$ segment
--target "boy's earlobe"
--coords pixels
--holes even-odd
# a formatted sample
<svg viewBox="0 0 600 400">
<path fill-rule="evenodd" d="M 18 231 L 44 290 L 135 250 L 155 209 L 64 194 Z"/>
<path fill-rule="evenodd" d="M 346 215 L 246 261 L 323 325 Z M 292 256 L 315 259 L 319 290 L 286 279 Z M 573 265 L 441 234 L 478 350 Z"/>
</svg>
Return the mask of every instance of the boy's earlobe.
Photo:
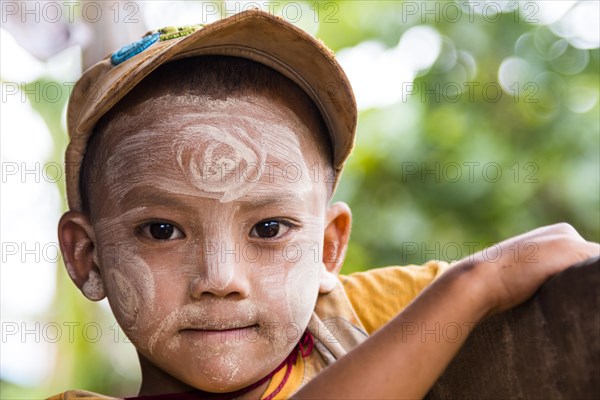
<svg viewBox="0 0 600 400">
<path fill-rule="evenodd" d="M 336 287 L 338 283 L 338 279 L 336 274 L 329 272 L 326 268 L 324 263 L 322 266 L 320 273 L 319 293 L 325 294 L 331 292 Z"/>
<path fill-rule="evenodd" d="M 352 217 L 350 209 L 348 205 L 342 202 L 336 202 L 329 207 L 326 213 L 326 223 L 324 235 L 323 263 L 324 269 L 321 273 L 321 292 L 324 293 L 332 290 L 337 282 L 337 276 L 341 270 L 346 252 L 350 235 Z"/>
<path fill-rule="evenodd" d="M 95 301 L 102 300 L 105 296 L 104 287 L 102 277 L 97 265 L 97 258 L 95 254 L 95 240 L 91 223 L 86 215 L 75 211 L 68 211 L 60 218 L 58 229 L 58 236 L 65 266 L 69 275 L 75 284 L 83 293 L 89 299 Z"/>
</svg>

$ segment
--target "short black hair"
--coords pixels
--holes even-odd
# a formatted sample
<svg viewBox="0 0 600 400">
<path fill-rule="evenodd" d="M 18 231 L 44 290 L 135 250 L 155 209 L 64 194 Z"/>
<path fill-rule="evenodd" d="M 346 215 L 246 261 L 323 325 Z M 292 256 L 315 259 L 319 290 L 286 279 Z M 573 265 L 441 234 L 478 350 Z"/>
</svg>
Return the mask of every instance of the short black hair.
<svg viewBox="0 0 600 400">
<path fill-rule="evenodd" d="M 314 136 L 325 167 L 333 172 L 333 154 L 331 140 L 321 114 L 305 92 L 291 80 L 269 67 L 254 61 L 237 57 L 225 56 L 199 56 L 172 61 L 158 67 L 102 117 L 95 127 L 86 147 L 86 152 L 82 162 L 79 184 L 83 212 L 91 215 L 91 191 L 92 183 L 100 181 L 103 170 L 103 163 L 109 155 L 103 145 L 102 138 L 109 123 L 117 114 L 132 110 L 135 106 L 159 93 L 175 93 L 179 95 L 202 96 L 217 100 L 223 100 L 232 96 L 259 95 L 280 100 L 289 105 L 292 111 L 301 110 L 309 115 L 317 128 Z M 328 184 L 329 196 L 333 190 L 332 184 Z"/>
</svg>

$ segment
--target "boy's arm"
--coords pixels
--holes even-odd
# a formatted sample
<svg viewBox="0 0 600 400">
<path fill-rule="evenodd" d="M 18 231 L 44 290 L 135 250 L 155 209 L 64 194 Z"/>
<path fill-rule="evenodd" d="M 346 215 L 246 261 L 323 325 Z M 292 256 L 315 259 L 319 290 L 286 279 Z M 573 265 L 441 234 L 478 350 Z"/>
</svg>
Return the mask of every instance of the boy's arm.
<svg viewBox="0 0 600 400">
<path fill-rule="evenodd" d="M 294 398 L 422 398 L 434 383 L 466 340 L 467 335 L 461 335 L 451 341 L 444 335 L 434 334 L 448 324 L 457 324 L 461 327 L 472 326 L 486 316 L 517 305 L 532 295 L 542 283 L 554 274 L 575 263 L 600 254 L 600 245 L 587 242 L 569 225 L 560 224 L 538 229 L 505 241 L 491 249 L 501 252 L 492 256 L 491 250 L 479 253 L 461 261 L 424 291 L 419 297 L 400 314 L 361 345 L 320 374 L 296 394 Z M 494 262 L 486 261 L 493 257 Z"/>
</svg>

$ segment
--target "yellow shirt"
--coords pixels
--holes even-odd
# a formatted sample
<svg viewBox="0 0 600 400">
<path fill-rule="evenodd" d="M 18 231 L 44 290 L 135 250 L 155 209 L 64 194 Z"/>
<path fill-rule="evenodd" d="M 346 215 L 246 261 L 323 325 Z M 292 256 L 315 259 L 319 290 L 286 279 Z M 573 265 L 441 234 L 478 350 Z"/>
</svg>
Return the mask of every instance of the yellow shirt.
<svg viewBox="0 0 600 400">
<path fill-rule="evenodd" d="M 315 311 L 307 329 L 312 333 L 315 339 L 315 348 L 307 358 L 298 357 L 290 372 L 289 377 L 274 399 L 287 399 L 313 378 L 323 369 L 364 340 L 371 334 L 384 325 L 400 312 L 427 286 L 449 268 L 448 263 L 433 261 L 420 266 L 389 267 L 370 270 L 340 277 L 341 284 L 330 293 L 319 295 Z M 52 400 L 65 400 L 84 397 L 88 400 L 99 400 L 116 399 L 85 391 L 73 390 L 48 398 Z M 284 367 L 273 376 L 262 398 L 269 396 L 279 387 L 287 372 Z"/>
</svg>

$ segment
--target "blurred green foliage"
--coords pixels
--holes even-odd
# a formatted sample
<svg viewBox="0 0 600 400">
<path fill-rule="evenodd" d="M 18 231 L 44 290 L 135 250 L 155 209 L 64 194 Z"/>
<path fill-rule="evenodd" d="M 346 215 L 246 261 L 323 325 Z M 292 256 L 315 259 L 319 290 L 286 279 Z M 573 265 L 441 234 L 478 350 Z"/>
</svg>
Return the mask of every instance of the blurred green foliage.
<svg viewBox="0 0 600 400">
<path fill-rule="evenodd" d="M 471 82 L 498 83 L 498 69 L 505 58 L 516 56 L 526 59 L 535 70 L 535 87 L 516 96 L 504 92 L 498 102 L 476 89 L 472 97 L 464 94 L 457 100 L 444 96 L 416 94 L 387 107 L 366 109 L 360 113 L 356 147 L 348 163 L 335 198 L 347 202 L 353 210 L 353 230 L 344 273 L 382 266 L 421 263 L 433 258 L 450 260 L 535 227 L 560 221 L 570 222 L 589 240 L 600 241 L 599 102 L 586 112 L 573 112 L 566 104 L 567 100 L 574 104 L 583 94 L 599 99 L 599 49 L 579 50 L 568 45 L 558 58 L 548 59 L 547 50 L 560 39 L 548 27 L 527 22 L 508 11 L 492 24 L 479 15 L 454 22 L 444 18 L 414 16 L 408 19 L 401 1 L 341 1 L 319 3 L 321 14 L 318 36 L 336 52 L 368 40 L 379 41 L 389 48 L 396 46 L 403 33 L 413 26 L 426 23 L 442 35 L 444 42 L 440 58 L 429 70 L 417 77 L 414 85 L 428 89 L 460 82 L 468 59 L 451 63 L 444 62 L 447 49 L 470 54 L 475 65 Z M 44 388 L 26 389 L 2 383 L 3 398 L 35 398 L 71 388 L 81 388 L 110 394 L 133 395 L 137 387 L 137 372 L 123 375 L 115 369 L 111 348 L 78 338 L 72 343 L 62 342 L 53 377 Z M 51 321 L 104 321 L 103 327 L 115 322 L 103 309 L 83 299 L 60 267 L 56 300 L 49 313 L 40 319 Z M 61 102 L 37 104 L 37 109 L 47 122 L 56 142 L 55 161 L 61 162 L 67 136 L 59 121 L 66 97 Z M 581 57 L 587 57 L 584 69 L 579 68 Z M 329 22 L 322 21 L 330 14 Z"/>
<path fill-rule="evenodd" d="M 336 50 L 368 39 L 381 41 L 389 47 L 395 46 L 403 33 L 411 27 L 423 22 L 435 28 L 455 50 L 469 52 L 476 64 L 476 74 L 470 78 L 472 97 L 467 90 L 460 95 L 450 93 L 454 83 L 461 86 L 460 61 L 447 70 L 440 62 L 444 57 L 444 49 L 435 65 L 415 81 L 415 87 L 427 89 L 386 108 L 365 110 L 360 113 L 356 147 L 349 161 L 335 198 L 349 203 L 353 211 L 353 230 L 344 273 L 387 265 L 419 264 L 433 258 L 447 260 L 467 256 L 470 252 L 539 226 L 562 221 L 570 222 L 588 240 L 600 241 L 600 187 L 599 183 L 600 123 L 598 102 L 587 112 L 575 113 L 564 104 L 567 96 L 577 96 L 582 87 L 597 99 L 599 88 L 599 50 L 578 50 L 567 44 L 565 52 L 554 60 L 548 60 L 543 51 L 560 40 L 548 27 L 522 22 L 530 14 L 520 17 L 506 11 L 493 23 L 476 13 L 471 23 L 466 16 L 457 22 L 420 13 L 411 19 L 402 14 L 408 9 L 399 2 L 378 2 L 378 6 L 357 2 L 340 6 L 337 24 L 321 24 L 319 36 Z M 498 70 L 504 58 L 516 56 L 526 59 L 536 72 L 530 86 L 521 85 L 519 95 L 514 91 L 497 96 L 492 88 L 498 86 Z M 580 72 L 572 73 L 569 69 L 583 52 L 589 54 L 589 62 Z M 481 89 L 490 83 L 488 94 Z"/>
</svg>

